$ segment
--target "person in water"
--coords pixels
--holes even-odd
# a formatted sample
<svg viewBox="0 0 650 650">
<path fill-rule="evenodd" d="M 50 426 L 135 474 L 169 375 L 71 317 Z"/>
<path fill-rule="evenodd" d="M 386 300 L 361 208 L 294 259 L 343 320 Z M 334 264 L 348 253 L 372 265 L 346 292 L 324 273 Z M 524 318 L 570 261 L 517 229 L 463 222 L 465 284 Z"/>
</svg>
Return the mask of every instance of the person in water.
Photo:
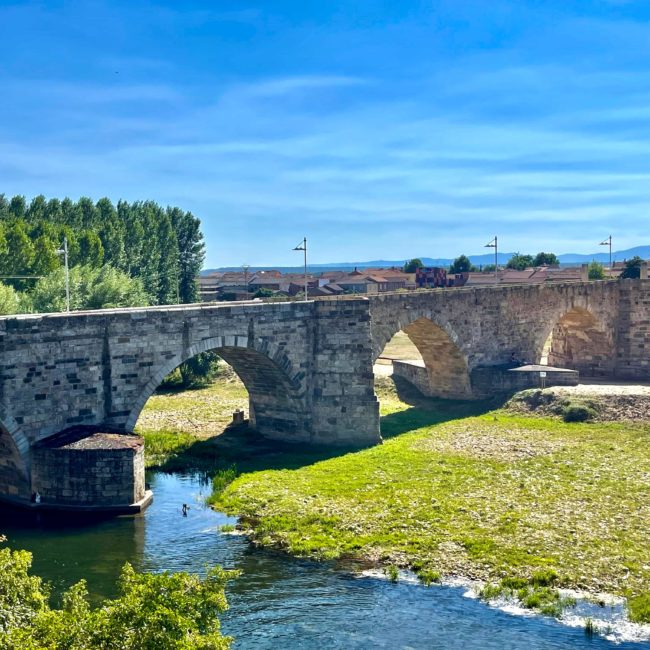
<svg viewBox="0 0 650 650">
<path fill-rule="evenodd" d="M 190 508 L 185 502 L 182 506 L 182 513 L 185 518 Z"/>
</svg>

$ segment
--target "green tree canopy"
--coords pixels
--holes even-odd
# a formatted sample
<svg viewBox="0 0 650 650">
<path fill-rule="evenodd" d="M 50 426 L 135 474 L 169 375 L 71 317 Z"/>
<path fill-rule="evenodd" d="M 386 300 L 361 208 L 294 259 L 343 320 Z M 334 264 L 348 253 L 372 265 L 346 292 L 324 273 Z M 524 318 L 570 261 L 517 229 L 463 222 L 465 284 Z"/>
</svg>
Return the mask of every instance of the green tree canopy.
<svg viewBox="0 0 650 650">
<path fill-rule="evenodd" d="M 636 279 L 640 278 L 640 272 L 643 261 L 639 256 L 636 256 L 625 262 L 625 266 L 620 276 L 621 279 Z"/>
<path fill-rule="evenodd" d="M 517 270 L 523 270 L 532 267 L 534 261 L 532 255 L 524 255 L 519 253 L 515 253 L 508 261 L 506 265 L 506 268 Z"/>
<path fill-rule="evenodd" d="M 418 268 L 422 268 L 425 266 L 419 258 L 414 258 L 409 260 L 404 264 L 403 271 L 406 273 L 415 273 Z"/>
<path fill-rule="evenodd" d="M 451 265 L 448 271 L 453 274 L 462 273 L 468 272 L 476 270 L 476 269 L 467 256 L 463 254 L 456 258 Z"/>
<path fill-rule="evenodd" d="M 605 275 L 604 269 L 604 265 L 594 260 L 589 264 L 588 269 L 588 278 L 591 280 L 600 280 L 604 279 Z"/>
<path fill-rule="evenodd" d="M 12 286 L 0 282 L 0 315 L 13 315 L 21 312 L 21 304 L 19 295 Z"/>
<path fill-rule="evenodd" d="M 226 610 L 225 585 L 239 574 L 234 571 L 226 571 L 219 567 L 210 568 L 204 578 L 186 573 L 139 574 L 129 564 L 125 565 L 118 583 L 118 596 L 94 608 L 90 606 L 85 581 L 80 582 L 64 593 L 60 610 L 49 605 L 49 591 L 40 578 L 30 575 L 31 554 L 25 551 L 11 551 L 4 547 L 0 552 L 0 649 L 29 649 L 126 650 L 162 649 L 179 650 L 220 650 L 230 648 L 232 639 L 221 634 L 219 614 Z"/>
<path fill-rule="evenodd" d="M 556 255 L 553 253 L 539 252 L 535 257 L 533 261 L 532 266 L 538 267 L 539 266 L 558 266 L 560 262 Z"/>
<path fill-rule="evenodd" d="M 87 266 L 99 268 L 106 264 L 140 279 L 147 293 L 149 304 L 190 303 L 199 299 L 197 280 L 204 260 L 204 244 L 199 220 L 190 213 L 175 207 L 164 208 L 153 201 L 119 202 L 116 207 L 107 197 L 95 202 L 85 196 L 75 202 L 68 198 L 47 200 L 43 195 L 35 196 L 28 204 L 24 196 L 6 197 L 0 194 L 0 275 L 45 275 L 56 268 L 54 251 L 62 246 L 63 238 L 68 238 L 69 266 Z M 19 289 L 32 289 L 35 281 L 11 281 Z"/>
<path fill-rule="evenodd" d="M 98 268 L 86 266 L 78 266 L 70 269 L 70 287 L 71 309 L 76 310 L 136 306 L 147 306 L 148 298 L 140 281 L 129 276 L 109 266 Z M 47 313 L 65 311 L 65 273 L 62 267 L 45 277 L 39 280 L 31 293 L 31 297 L 34 311 Z"/>
</svg>

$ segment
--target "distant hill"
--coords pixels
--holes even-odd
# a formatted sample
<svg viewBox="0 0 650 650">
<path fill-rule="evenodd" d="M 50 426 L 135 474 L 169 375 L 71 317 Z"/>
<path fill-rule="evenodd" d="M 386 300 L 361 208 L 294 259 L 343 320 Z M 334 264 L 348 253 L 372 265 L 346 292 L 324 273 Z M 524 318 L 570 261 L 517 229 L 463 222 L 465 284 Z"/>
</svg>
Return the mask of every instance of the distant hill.
<svg viewBox="0 0 650 650">
<path fill-rule="evenodd" d="M 324 272 L 338 270 L 351 270 L 355 268 L 382 267 L 402 267 L 405 260 L 372 260 L 363 262 L 349 262 L 322 264 L 309 264 L 309 270 L 317 272 Z M 558 255 L 561 264 L 567 266 L 591 262 L 593 260 L 603 263 L 609 263 L 609 253 L 604 246 L 603 251 L 587 254 L 569 253 Z M 622 261 L 637 256 L 643 259 L 650 259 L 650 246 L 640 246 L 625 250 L 612 252 L 612 261 Z M 488 253 L 479 255 L 468 255 L 473 264 L 478 266 L 494 263 L 494 253 Z M 272 268 L 285 273 L 299 273 L 303 271 L 303 266 L 288 267 L 266 266 L 258 266 L 249 268 L 250 272 Z M 450 258 L 435 258 L 421 257 L 422 262 L 427 266 L 437 266 L 448 267 L 454 260 Z M 214 269 L 206 269 L 202 271 L 202 275 L 217 271 L 239 271 L 242 267 L 221 267 Z M 515 253 L 499 253 L 498 258 L 499 264 L 505 264 Z"/>
</svg>

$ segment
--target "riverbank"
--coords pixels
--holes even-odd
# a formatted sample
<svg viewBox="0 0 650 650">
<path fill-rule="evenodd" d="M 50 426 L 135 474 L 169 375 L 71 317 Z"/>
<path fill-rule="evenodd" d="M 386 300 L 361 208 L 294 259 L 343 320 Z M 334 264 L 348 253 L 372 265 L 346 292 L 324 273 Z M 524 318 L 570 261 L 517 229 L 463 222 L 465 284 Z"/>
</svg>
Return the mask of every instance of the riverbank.
<svg viewBox="0 0 650 650">
<path fill-rule="evenodd" d="M 495 584 L 509 578 L 531 580 L 545 570 L 554 574 L 553 587 L 573 588 L 592 593 L 604 592 L 629 597 L 631 618 L 650 621 L 650 552 L 647 541 L 650 518 L 650 425 L 635 423 L 566 423 L 553 419 L 515 415 L 474 403 L 447 403 L 419 398 L 389 378 L 379 378 L 378 389 L 382 406 L 384 445 L 356 452 L 278 449 L 257 453 L 256 441 L 241 431 L 245 452 L 237 467 L 240 475 L 215 496 L 214 506 L 241 517 L 241 524 L 254 542 L 298 555 L 412 569 L 428 577 L 458 575 Z M 149 445 L 165 437 L 183 443 L 175 449 L 167 449 L 165 463 L 187 462 L 207 449 L 222 467 L 238 455 L 218 452 L 222 446 L 227 450 L 237 435 L 227 430 L 222 439 L 143 431 Z M 209 389 L 216 403 L 220 387 Z M 158 446 L 159 457 L 167 443 Z M 206 409 L 206 394 L 200 396 Z"/>
</svg>

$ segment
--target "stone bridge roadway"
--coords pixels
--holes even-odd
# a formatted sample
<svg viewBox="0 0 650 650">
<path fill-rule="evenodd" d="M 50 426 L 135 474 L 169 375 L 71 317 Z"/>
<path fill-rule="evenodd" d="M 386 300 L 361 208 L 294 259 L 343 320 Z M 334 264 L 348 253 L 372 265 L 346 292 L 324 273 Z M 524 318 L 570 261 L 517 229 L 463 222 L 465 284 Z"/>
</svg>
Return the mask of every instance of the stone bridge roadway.
<svg viewBox="0 0 650 650">
<path fill-rule="evenodd" d="M 27 498 L 32 490 L 30 466 L 34 444 L 75 425 L 96 425 L 127 431 L 132 430 L 144 405 L 168 372 L 199 352 L 214 350 L 233 366 L 249 391 L 251 424 L 267 437 L 299 443 L 363 446 L 380 442 L 378 403 L 373 390 L 373 362 L 393 335 L 403 329 L 420 350 L 426 365 L 432 393 L 446 397 L 473 396 L 472 378 L 476 370 L 507 364 L 513 352 L 519 358 L 537 362 L 552 333 L 549 364 L 580 369 L 581 373 L 650 379 L 650 280 L 423 291 L 341 299 L 283 303 L 240 303 L 175 306 L 0 318 L 0 495 Z"/>
</svg>

